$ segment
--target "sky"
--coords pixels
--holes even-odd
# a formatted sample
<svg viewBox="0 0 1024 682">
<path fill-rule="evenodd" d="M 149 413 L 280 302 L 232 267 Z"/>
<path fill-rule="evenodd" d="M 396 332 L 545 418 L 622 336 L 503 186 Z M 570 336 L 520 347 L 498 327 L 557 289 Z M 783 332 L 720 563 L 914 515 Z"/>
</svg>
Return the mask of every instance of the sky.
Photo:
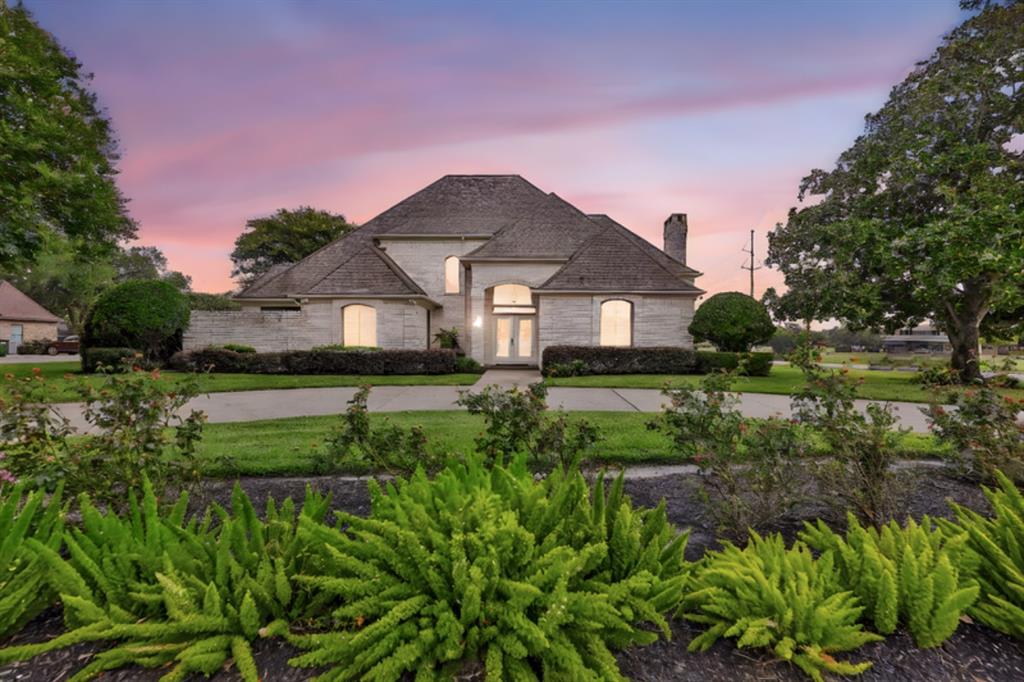
<svg viewBox="0 0 1024 682">
<path fill-rule="evenodd" d="M 517 173 L 590 213 L 606 213 L 660 247 L 663 220 L 674 211 L 689 214 L 689 263 L 705 274 L 697 283 L 710 293 L 750 288 L 743 250 L 753 228 L 758 262 L 767 250 L 767 233 L 796 203 L 799 180 L 813 168 L 829 168 L 862 130 L 864 115 L 881 107 L 889 91 L 962 19 L 955 0 L 873 0 L 666 2 L 326 2 L 103 0 L 25 0 L 41 25 L 82 61 L 120 139 L 119 183 L 140 226 L 139 243 L 161 247 L 171 267 L 192 276 L 195 291 L 231 290 L 229 254 L 247 219 L 302 205 L 327 209 L 360 224 L 447 173 Z M 756 295 L 781 283 L 781 275 L 767 268 L 756 272 Z"/>
</svg>

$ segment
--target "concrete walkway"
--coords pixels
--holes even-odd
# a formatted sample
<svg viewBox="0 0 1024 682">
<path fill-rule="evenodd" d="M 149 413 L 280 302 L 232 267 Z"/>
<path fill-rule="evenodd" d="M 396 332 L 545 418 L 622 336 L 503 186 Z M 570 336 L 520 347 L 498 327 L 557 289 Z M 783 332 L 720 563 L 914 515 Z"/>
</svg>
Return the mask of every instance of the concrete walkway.
<svg viewBox="0 0 1024 682">
<path fill-rule="evenodd" d="M 198 409 L 206 413 L 210 423 L 253 421 L 294 417 L 342 414 L 358 388 L 353 387 L 333 387 L 211 393 L 193 399 L 186 409 Z M 539 373 L 522 370 L 488 370 L 473 387 L 439 386 L 381 386 L 374 388 L 369 397 L 368 407 L 371 412 L 422 411 L 429 410 L 462 410 L 456 403 L 461 390 L 476 391 L 489 384 L 507 387 L 513 385 L 525 386 L 540 378 Z M 551 387 L 548 394 L 549 406 L 570 411 L 594 411 L 659 412 L 666 398 L 657 389 L 631 389 Z M 740 397 L 739 409 L 745 416 L 758 418 L 790 416 L 790 396 L 744 393 Z M 901 427 L 923 432 L 928 430 L 921 403 L 892 402 Z M 54 406 L 80 430 L 86 426 L 79 403 L 64 403 Z M 862 411 L 871 401 L 856 401 Z"/>
</svg>

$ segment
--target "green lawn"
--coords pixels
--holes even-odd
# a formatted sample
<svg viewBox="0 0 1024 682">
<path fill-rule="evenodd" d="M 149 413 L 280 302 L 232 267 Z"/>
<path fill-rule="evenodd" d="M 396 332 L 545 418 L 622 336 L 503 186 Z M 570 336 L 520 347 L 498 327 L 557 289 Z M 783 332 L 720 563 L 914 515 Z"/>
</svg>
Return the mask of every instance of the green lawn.
<svg viewBox="0 0 1024 682">
<path fill-rule="evenodd" d="M 822 355 L 822 363 L 839 364 L 889 365 L 895 367 L 916 365 L 924 367 L 939 366 L 946 366 L 949 362 L 949 356 L 944 354 L 934 355 L 889 355 L 885 353 L 853 352 L 840 353 L 829 350 Z M 1012 360 L 1014 366 L 1012 371 L 1024 371 L 1024 358 L 1010 358 L 1008 356 L 983 355 L 981 359 L 985 366 L 995 366 L 1001 369 L 1008 359 Z"/>
<path fill-rule="evenodd" d="M 479 379 L 479 374 L 415 375 L 278 375 L 212 373 L 199 375 L 199 386 L 202 393 L 254 390 L 371 385 L 471 385 Z M 33 372 L 33 368 L 38 367 L 48 386 L 47 398 L 52 402 L 73 401 L 80 399 L 74 388 L 77 382 L 84 381 L 97 385 L 103 382 L 103 376 L 81 374 L 78 362 L 0 364 L 0 375 L 10 374 L 16 377 L 30 376 Z M 162 380 L 173 386 L 187 375 L 178 372 L 162 371 Z M 0 382 L 0 396 L 6 391 Z"/>
<path fill-rule="evenodd" d="M 304 475 L 312 473 L 313 454 L 328 434 L 341 421 L 337 415 L 248 422 L 208 424 L 198 451 L 207 474 L 213 476 L 258 475 Z M 675 463 L 682 461 L 670 455 L 668 436 L 645 428 L 654 415 L 631 412 L 579 412 L 571 414 L 571 419 L 586 418 L 599 428 L 603 439 L 596 447 L 592 460 L 610 463 Z M 440 451 L 464 454 L 471 451 L 474 439 L 483 429 L 483 417 L 462 412 L 423 411 L 370 415 L 375 422 L 387 419 L 400 426 L 422 425 L 430 444 Z M 902 439 L 901 456 L 910 457 L 934 456 L 940 449 L 932 437 L 926 434 L 908 434 Z"/>
<path fill-rule="evenodd" d="M 850 369 L 850 375 L 864 381 L 858 388 L 859 396 L 866 399 L 898 401 L 927 402 L 931 393 L 913 381 L 914 372 L 887 372 Z M 548 379 L 551 386 L 634 388 L 660 388 L 667 384 L 679 386 L 699 384 L 701 377 L 696 375 L 591 375 L 591 376 L 556 378 Z M 732 388 L 739 392 L 779 394 L 789 395 L 802 386 L 804 381 L 802 372 L 793 366 L 775 365 L 768 377 L 739 377 Z M 1024 399 L 1024 388 L 1000 391 L 1006 395 Z"/>
</svg>

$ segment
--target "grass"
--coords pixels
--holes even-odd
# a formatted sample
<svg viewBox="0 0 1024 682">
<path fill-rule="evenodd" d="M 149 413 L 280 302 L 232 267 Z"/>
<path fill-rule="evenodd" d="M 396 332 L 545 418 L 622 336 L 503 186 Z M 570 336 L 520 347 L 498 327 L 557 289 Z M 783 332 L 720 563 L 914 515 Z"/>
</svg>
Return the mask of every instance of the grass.
<svg viewBox="0 0 1024 682">
<path fill-rule="evenodd" d="M 281 375 L 210 373 L 199 375 L 199 387 L 201 393 L 300 388 L 357 386 L 367 384 L 378 386 L 387 385 L 471 385 L 479 379 L 480 374 L 412 375 Z M 76 401 L 80 399 L 75 389 L 76 383 L 83 381 L 97 386 L 103 382 L 103 376 L 82 374 L 78 361 L 31 364 L 21 363 L 0 365 L 0 375 L 10 374 L 16 377 L 31 376 L 35 367 L 47 383 L 47 400 L 54 402 Z M 186 377 L 185 373 L 161 371 L 161 380 L 172 386 Z M 0 397 L 4 392 L 3 384 L 0 383 Z"/>
<path fill-rule="evenodd" d="M 313 473 L 314 454 L 325 438 L 342 420 L 337 415 L 247 422 L 208 424 L 198 451 L 207 475 L 217 477 L 281 475 L 308 475 Z M 570 420 L 585 418 L 598 427 L 602 437 L 591 459 L 596 462 L 625 464 L 650 463 L 679 463 L 685 461 L 671 454 L 669 437 L 645 426 L 655 415 L 632 412 L 573 412 Z M 385 418 L 402 427 L 422 426 L 430 444 L 444 452 L 465 454 L 472 450 L 474 438 L 483 430 L 483 417 L 462 412 L 422 411 L 371 415 L 371 421 L 378 423 Z M 901 440 L 900 455 L 907 458 L 936 456 L 940 451 L 938 443 L 928 434 L 906 434 Z"/>
<path fill-rule="evenodd" d="M 830 364 L 881 365 L 888 365 L 894 367 L 903 367 L 915 365 L 921 367 L 946 366 L 949 362 L 949 354 L 925 355 L 891 355 L 880 352 L 875 353 L 867 352 L 836 352 L 829 350 L 823 354 L 822 362 Z M 1009 360 L 1013 361 L 1014 367 L 1011 371 L 1024 371 L 1024 358 L 1020 358 L 1005 356 L 988 355 L 982 355 L 983 369 L 998 367 L 1001 371 L 1004 364 Z"/>
<path fill-rule="evenodd" d="M 858 387 L 859 398 L 887 401 L 927 402 L 932 394 L 914 380 L 914 372 L 885 372 L 851 369 L 849 375 L 863 381 Z M 556 378 L 548 379 L 551 386 L 633 388 L 663 388 L 666 384 L 675 386 L 698 385 L 701 379 L 700 375 L 591 375 L 589 376 Z M 733 386 L 733 390 L 743 392 L 790 395 L 804 385 L 803 373 L 797 368 L 785 365 L 775 365 L 768 377 L 739 377 Z M 1024 389 L 1008 389 L 999 391 L 1005 395 L 1024 399 Z"/>
</svg>

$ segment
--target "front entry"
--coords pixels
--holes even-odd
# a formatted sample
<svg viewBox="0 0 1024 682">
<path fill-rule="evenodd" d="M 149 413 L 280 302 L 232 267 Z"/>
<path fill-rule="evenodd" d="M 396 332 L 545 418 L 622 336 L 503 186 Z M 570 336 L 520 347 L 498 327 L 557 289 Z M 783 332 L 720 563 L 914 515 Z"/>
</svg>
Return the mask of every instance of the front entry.
<svg viewBox="0 0 1024 682">
<path fill-rule="evenodd" d="M 535 317 L 526 315 L 503 315 L 494 317 L 495 331 L 495 364 L 536 364 L 534 336 L 535 324 Z"/>
</svg>

